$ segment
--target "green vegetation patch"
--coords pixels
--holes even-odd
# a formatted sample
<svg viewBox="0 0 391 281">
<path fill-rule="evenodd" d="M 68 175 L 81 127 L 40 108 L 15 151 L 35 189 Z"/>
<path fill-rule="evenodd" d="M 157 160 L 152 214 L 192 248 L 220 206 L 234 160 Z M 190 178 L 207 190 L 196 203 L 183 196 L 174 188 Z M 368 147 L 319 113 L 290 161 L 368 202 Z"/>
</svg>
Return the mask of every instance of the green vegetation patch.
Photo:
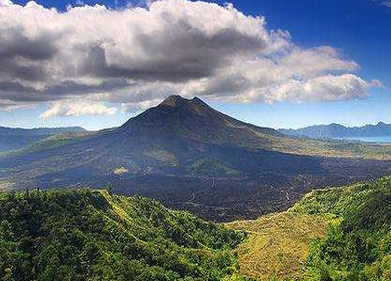
<svg viewBox="0 0 391 281">
<path fill-rule="evenodd" d="M 170 152 L 165 150 L 159 149 L 153 149 L 153 150 L 145 152 L 143 153 L 147 156 L 155 159 L 163 163 L 173 166 L 178 166 L 178 161 L 173 153 Z"/>
<path fill-rule="evenodd" d="M 253 221 L 239 221 L 226 224 L 230 228 L 245 231 L 250 235 L 238 248 L 237 252 L 239 256 L 240 266 L 240 272 L 244 275 L 266 281 L 271 280 L 275 277 L 283 279 L 298 279 L 306 270 L 305 264 L 311 243 L 314 238 L 324 236 L 330 223 L 323 216 L 302 214 L 288 211 L 286 212 L 268 215 Z"/>
<path fill-rule="evenodd" d="M 196 161 L 192 164 L 190 165 L 189 169 L 192 173 L 197 175 L 214 176 L 234 176 L 239 174 L 237 171 L 231 168 L 225 164 L 213 158 L 203 158 Z"/>
</svg>

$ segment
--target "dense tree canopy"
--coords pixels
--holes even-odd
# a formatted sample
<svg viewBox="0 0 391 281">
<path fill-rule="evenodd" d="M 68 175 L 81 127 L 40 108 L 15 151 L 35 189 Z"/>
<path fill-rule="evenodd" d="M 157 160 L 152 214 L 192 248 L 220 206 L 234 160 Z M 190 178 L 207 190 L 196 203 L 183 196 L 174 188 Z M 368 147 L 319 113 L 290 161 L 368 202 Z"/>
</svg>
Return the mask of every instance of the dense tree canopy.
<svg viewBox="0 0 391 281">
<path fill-rule="evenodd" d="M 244 233 L 232 231 L 200 219 L 186 212 L 173 211 L 165 208 L 156 201 L 139 197 L 128 198 L 111 195 L 106 191 L 73 190 L 69 191 L 59 191 L 11 193 L 5 193 L 0 196 L 0 280 L 138 280 L 142 281 L 153 280 L 243 280 L 236 275 L 237 267 L 237 260 L 231 249 L 243 240 Z"/>
<path fill-rule="evenodd" d="M 321 281 L 332 280 L 344 281 L 351 280 L 375 280 L 380 281 L 391 280 L 391 177 L 375 181 L 359 184 L 341 189 L 332 189 L 314 192 L 296 205 L 296 211 L 327 215 L 336 217 L 340 222 L 331 226 L 326 236 L 314 242 L 308 258 L 308 272 L 304 279 Z"/>
</svg>

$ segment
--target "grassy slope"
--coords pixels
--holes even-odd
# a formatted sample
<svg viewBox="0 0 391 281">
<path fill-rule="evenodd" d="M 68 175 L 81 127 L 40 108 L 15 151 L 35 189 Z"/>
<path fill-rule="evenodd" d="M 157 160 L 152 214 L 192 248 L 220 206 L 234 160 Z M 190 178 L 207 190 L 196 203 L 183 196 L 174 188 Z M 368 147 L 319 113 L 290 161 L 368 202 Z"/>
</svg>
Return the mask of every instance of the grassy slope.
<svg viewBox="0 0 391 281">
<path fill-rule="evenodd" d="M 384 189 L 390 189 L 391 181 L 391 175 L 377 180 L 359 183 L 354 184 L 343 188 L 331 188 L 312 191 L 312 192 L 308 194 L 291 209 L 296 212 L 311 214 L 325 214 L 332 217 L 344 218 L 351 209 L 356 208 L 359 203 L 363 203 L 373 192 Z"/>
<path fill-rule="evenodd" d="M 237 251 L 239 255 L 240 269 L 242 274 L 263 280 L 270 280 L 275 276 L 282 278 L 296 278 L 302 275 L 305 270 L 305 263 L 309 250 L 311 242 L 314 238 L 323 236 L 328 228 L 329 222 L 325 217 L 317 215 L 308 215 L 289 211 L 286 212 L 268 215 L 253 221 L 239 221 L 226 224 L 229 228 L 246 231 L 249 235 L 248 239 L 238 247 Z"/>
<path fill-rule="evenodd" d="M 239 221 L 226 224 L 230 228 L 246 231 L 250 236 L 238 247 L 241 273 L 247 276 L 256 277 L 262 280 L 269 280 L 275 276 L 283 280 L 287 279 L 314 280 L 390 280 L 391 276 L 391 209 L 391 177 L 386 177 L 378 180 L 354 184 L 343 188 L 332 188 L 314 191 L 308 194 L 286 212 L 265 216 L 253 221 Z"/>
<path fill-rule="evenodd" d="M 139 197 L 128 198 L 120 196 L 113 196 L 105 191 L 80 190 L 82 191 L 58 191 L 19 193 L 5 193 L 0 195 L 0 280 L 152 280 L 243 280 L 237 273 L 237 260 L 231 249 L 243 239 L 243 233 L 235 232 L 202 220 L 189 213 L 169 210 L 153 200 Z"/>
</svg>

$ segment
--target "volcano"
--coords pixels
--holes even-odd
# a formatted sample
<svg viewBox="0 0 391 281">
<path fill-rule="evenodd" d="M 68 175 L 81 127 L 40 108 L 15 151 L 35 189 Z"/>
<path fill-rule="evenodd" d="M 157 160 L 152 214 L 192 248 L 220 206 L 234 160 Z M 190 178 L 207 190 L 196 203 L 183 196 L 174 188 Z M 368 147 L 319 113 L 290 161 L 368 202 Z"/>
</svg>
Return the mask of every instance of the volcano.
<svg viewBox="0 0 391 281">
<path fill-rule="evenodd" d="M 391 166 L 382 147 L 367 147 L 336 141 L 322 141 L 286 136 L 273 129 L 260 127 L 237 120 L 212 108 L 199 98 L 187 99 L 175 95 L 169 97 L 157 106 L 147 110 L 117 128 L 73 136 L 67 136 L 45 139 L 27 148 L 0 156 L 0 188 L 7 189 L 41 188 L 80 187 L 103 188 L 110 184 L 116 192 L 128 195 L 140 194 L 153 197 L 172 207 L 189 210 L 209 219 L 220 221 L 242 218 L 254 218 L 262 214 L 287 208 L 309 190 L 330 185 L 340 185 L 355 181 L 378 177 L 391 172 Z M 370 151 L 372 158 L 363 159 L 363 153 Z"/>
</svg>

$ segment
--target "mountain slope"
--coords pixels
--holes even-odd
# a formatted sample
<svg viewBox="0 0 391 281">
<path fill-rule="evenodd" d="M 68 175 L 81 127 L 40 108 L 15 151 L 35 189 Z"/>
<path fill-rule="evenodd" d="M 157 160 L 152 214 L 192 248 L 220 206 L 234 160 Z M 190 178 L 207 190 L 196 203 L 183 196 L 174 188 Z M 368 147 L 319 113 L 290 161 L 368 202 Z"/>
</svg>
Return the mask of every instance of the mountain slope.
<svg viewBox="0 0 391 281">
<path fill-rule="evenodd" d="M 327 125 L 320 125 L 310 126 L 296 130 L 292 129 L 283 129 L 277 130 L 281 133 L 292 136 L 300 136 L 318 139 L 327 138 L 342 138 L 365 137 L 391 137 L 391 124 L 387 124 L 380 121 L 377 125 L 367 125 L 360 127 L 346 127 L 335 123 Z"/>
<path fill-rule="evenodd" d="M 150 136 L 167 137 L 173 136 L 206 143 L 230 145 L 249 147 L 261 147 L 263 140 L 265 146 L 270 145 L 267 138 L 262 139 L 258 136 L 262 134 L 266 136 L 279 136 L 280 134 L 273 129 L 256 127 L 236 120 L 213 109 L 196 97 L 190 101 L 179 96 L 170 96 L 158 106 L 147 110 L 138 116 L 131 119 L 118 129 L 118 133 L 131 134 L 150 137 Z"/>
<path fill-rule="evenodd" d="M 158 106 L 149 109 L 136 117 L 131 119 L 118 129 L 116 133 L 121 134 L 127 137 L 134 137 L 143 138 L 149 141 L 153 138 L 165 138 L 170 140 L 174 137 L 208 144 L 240 147 L 250 149 L 260 149 L 279 152 L 303 155 L 363 158 L 378 159 L 382 160 L 391 158 L 388 154 L 391 150 L 391 146 L 368 146 L 357 144 L 338 141 L 320 141 L 308 139 L 288 137 L 271 128 L 258 127 L 235 119 L 215 110 L 196 97 L 191 100 L 185 99 L 179 96 L 170 96 Z"/>
<path fill-rule="evenodd" d="M 391 227 L 391 176 L 377 180 L 359 183 L 341 188 L 332 188 L 314 191 L 305 196 L 286 212 L 265 216 L 253 221 L 239 221 L 226 224 L 231 228 L 247 232 L 249 236 L 238 248 L 241 272 L 245 275 L 264 280 L 271 280 L 274 276 L 279 280 L 285 280 L 290 279 L 307 281 L 322 280 L 389 280 L 391 269 L 391 251 L 390 247 Z"/>
<path fill-rule="evenodd" d="M 0 127 L 0 153 L 8 150 L 19 149 L 30 145 L 36 142 L 51 136 L 67 133 L 78 133 L 85 132 L 84 128 L 78 127 L 50 128 L 42 128 L 28 129 L 14 128 Z"/>
<path fill-rule="evenodd" d="M 71 191 L 8 193 L 0 195 L 0 243 L 2 251 L 0 258 L 0 280 L 130 280 L 139 281 L 152 280 L 245 280 L 236 275 L 237 267 L 236 259 L 230 250 L 243 240 L 243 233 L 235 232 L 202 220 L 188 213 L 169 210 L 153 200 L 139 197 L 129 198 L 110 195 L 107 191 L 76 190 Z"/>
<path fill-rule="evenodd" d="M 315 192 L 308 196 L 297 206 L 297 210 L 313 214 L 322 213 L 335 216 L 342 220 L 340 224 L 329 229 L 325 237 L 316 241 L 313 245 L 308 258 L 307 278 L 313 280 L 389 280 L 391 276 L 391 251 L 390 247 L 391 227 L 391 178 L 387 177 L 379 180 L 355 185 L 341 189 L 334 189 Z"/>
<path fill-rule="evenodd" d="M 239 257 L 240 271 L 243 275 L 249 276 L 264 281 L 269 281 L 276 277 L 282 280 L 297 280 L 306 272 L 305 263 L 313 240 L 317 238 L 322 237 L 326 234 L 330 221 L 321 215 L 312 215 L 289 211 L 286 212 L 270 214 L 251 221 L 237 221 L 226 224 L 228 228 L 244 231 L 248 234 L 248 238 L 238 246 L 237 251 Z"/>
<path fill-rule="evenodd" d="M 14 188 L 37 187 L 46 188 L 76 186 L 104 187 L 110 182 L 116 191 L 127 195 L 140 194 L 156 198 L 171 207 L 187 209 L 213 220 L 228 220 L 241 217 L 254 218 L 262 214 L 277 210 L 285 209 L 309 190 L 331 184 L 345 184 L 352 181 L 368 179 L 391 173 L 391 146 L 374 146 L 338 141 L 322 141 L 290 137 L 281 134 L 272 129 L 259 127 L 236 120 L 213 109 L 197 98 L 189 100 L 176 96 L 171 96 L 159 105 L 149 109 L 117 128 L 50 141 L 0 157 L 0 188 Z"/>
</svg>

